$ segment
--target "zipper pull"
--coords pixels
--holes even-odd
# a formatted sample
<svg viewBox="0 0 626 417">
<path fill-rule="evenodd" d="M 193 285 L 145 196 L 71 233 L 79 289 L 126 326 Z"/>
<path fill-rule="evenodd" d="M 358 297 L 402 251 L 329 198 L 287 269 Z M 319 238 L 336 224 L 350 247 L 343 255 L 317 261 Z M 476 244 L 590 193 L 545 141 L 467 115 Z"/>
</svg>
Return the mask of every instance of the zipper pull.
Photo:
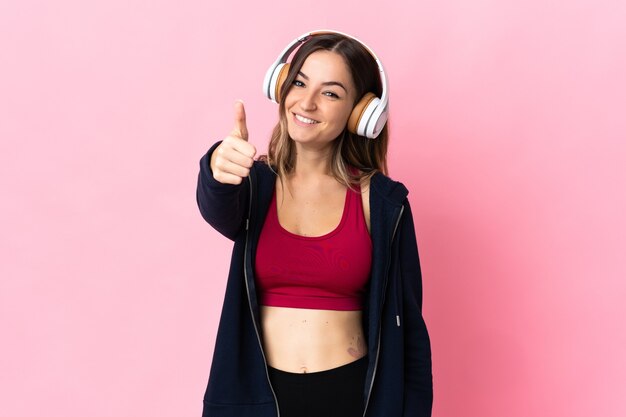
<svg viewBox="0 0 626 417">
<path fill-rule="evenodd" d="M 245 230 L 248 230 L 249 228 L 249 220 L 247 217 L 246 221 Z"/>
<path fill-rule="evenodd" d="M 396 318 L 397 326 L 400 327 L 400 319 L 399 315 L 396 315 Z"/>
</svg>

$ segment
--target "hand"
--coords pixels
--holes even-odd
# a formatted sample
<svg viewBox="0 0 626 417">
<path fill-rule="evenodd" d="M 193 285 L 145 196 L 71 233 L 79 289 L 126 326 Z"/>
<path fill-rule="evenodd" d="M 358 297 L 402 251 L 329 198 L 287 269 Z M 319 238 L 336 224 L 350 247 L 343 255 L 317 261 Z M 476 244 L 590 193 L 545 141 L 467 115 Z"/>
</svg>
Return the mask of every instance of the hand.
<svg viewBox="0 0 626 417">
<path fill-rule="evenodd" d="M 213 173 L 213 177 L 219 182 L 226 184 L 240 184 L 248 175 L 253 163 L 256 152 L 256 148 L 251 144 L 247 142 L 248 138 L 248 133 L 244 105 L 242 101 L 236 101 L 234 109 L 235 121 L 235 125 L 233 129 L 230 133 L 214 151 L 211 158 L 211 169 Z"/>
</svg>

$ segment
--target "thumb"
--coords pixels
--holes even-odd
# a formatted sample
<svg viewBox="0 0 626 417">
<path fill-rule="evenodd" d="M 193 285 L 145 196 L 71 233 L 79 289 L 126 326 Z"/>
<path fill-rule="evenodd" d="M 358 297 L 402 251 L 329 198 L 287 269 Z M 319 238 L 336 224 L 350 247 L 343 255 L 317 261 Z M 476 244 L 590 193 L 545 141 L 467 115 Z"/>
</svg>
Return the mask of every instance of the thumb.
<svg viewBox="0 0 626 417">
<path fill-rule="evenodd" d="M 235 102 L 234 112 L 235 120 L 235 126 L 233 130 L 233 134 L 235 134 L 243 139 L 247 141 L 248 139 L 248 131 L 246 123 L 246 116 L 243 101 L 239 100 Z"/>
</svg>

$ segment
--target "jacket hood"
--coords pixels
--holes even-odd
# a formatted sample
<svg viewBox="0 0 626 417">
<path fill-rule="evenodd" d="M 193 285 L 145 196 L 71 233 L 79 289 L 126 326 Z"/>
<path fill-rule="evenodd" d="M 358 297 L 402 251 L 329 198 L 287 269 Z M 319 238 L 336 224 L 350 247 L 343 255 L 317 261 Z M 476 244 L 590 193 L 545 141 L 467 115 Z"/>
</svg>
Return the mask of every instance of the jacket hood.
<svg viewBox="0 0 626 417">
<path fill-rule="evenodd" d="M 409 191 L 401 182 L 396 181 L 381 173 L 377 172 L 371 179 L 371 188 L 377 193 L 391 202 L 397 205 L 402 204 L 408 195 Z"/>
</svg>

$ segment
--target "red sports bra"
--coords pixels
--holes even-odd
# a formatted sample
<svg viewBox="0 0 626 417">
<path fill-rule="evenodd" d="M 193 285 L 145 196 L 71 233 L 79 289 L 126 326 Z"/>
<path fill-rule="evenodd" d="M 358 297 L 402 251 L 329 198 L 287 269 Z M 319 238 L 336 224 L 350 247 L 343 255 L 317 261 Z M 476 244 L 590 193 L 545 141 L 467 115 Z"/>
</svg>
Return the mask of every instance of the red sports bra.
<svg viewBox="0 0 626 417">
<path fill-rule="evenodd" d="M 370 274 L 372 245 L 364 217 L 361 195 L 348 188 L 341 220 L 338 226 L 332 231 L 322 236 L 306 237 L 289 232 L 280 225 L 278 220 L 275 188 L 258 244 L 255 261 L 255 272 L 259 305 L 315 309 L 342 310 L 362 310 L 364 301 L 365 290 Z"/>
</svg>

